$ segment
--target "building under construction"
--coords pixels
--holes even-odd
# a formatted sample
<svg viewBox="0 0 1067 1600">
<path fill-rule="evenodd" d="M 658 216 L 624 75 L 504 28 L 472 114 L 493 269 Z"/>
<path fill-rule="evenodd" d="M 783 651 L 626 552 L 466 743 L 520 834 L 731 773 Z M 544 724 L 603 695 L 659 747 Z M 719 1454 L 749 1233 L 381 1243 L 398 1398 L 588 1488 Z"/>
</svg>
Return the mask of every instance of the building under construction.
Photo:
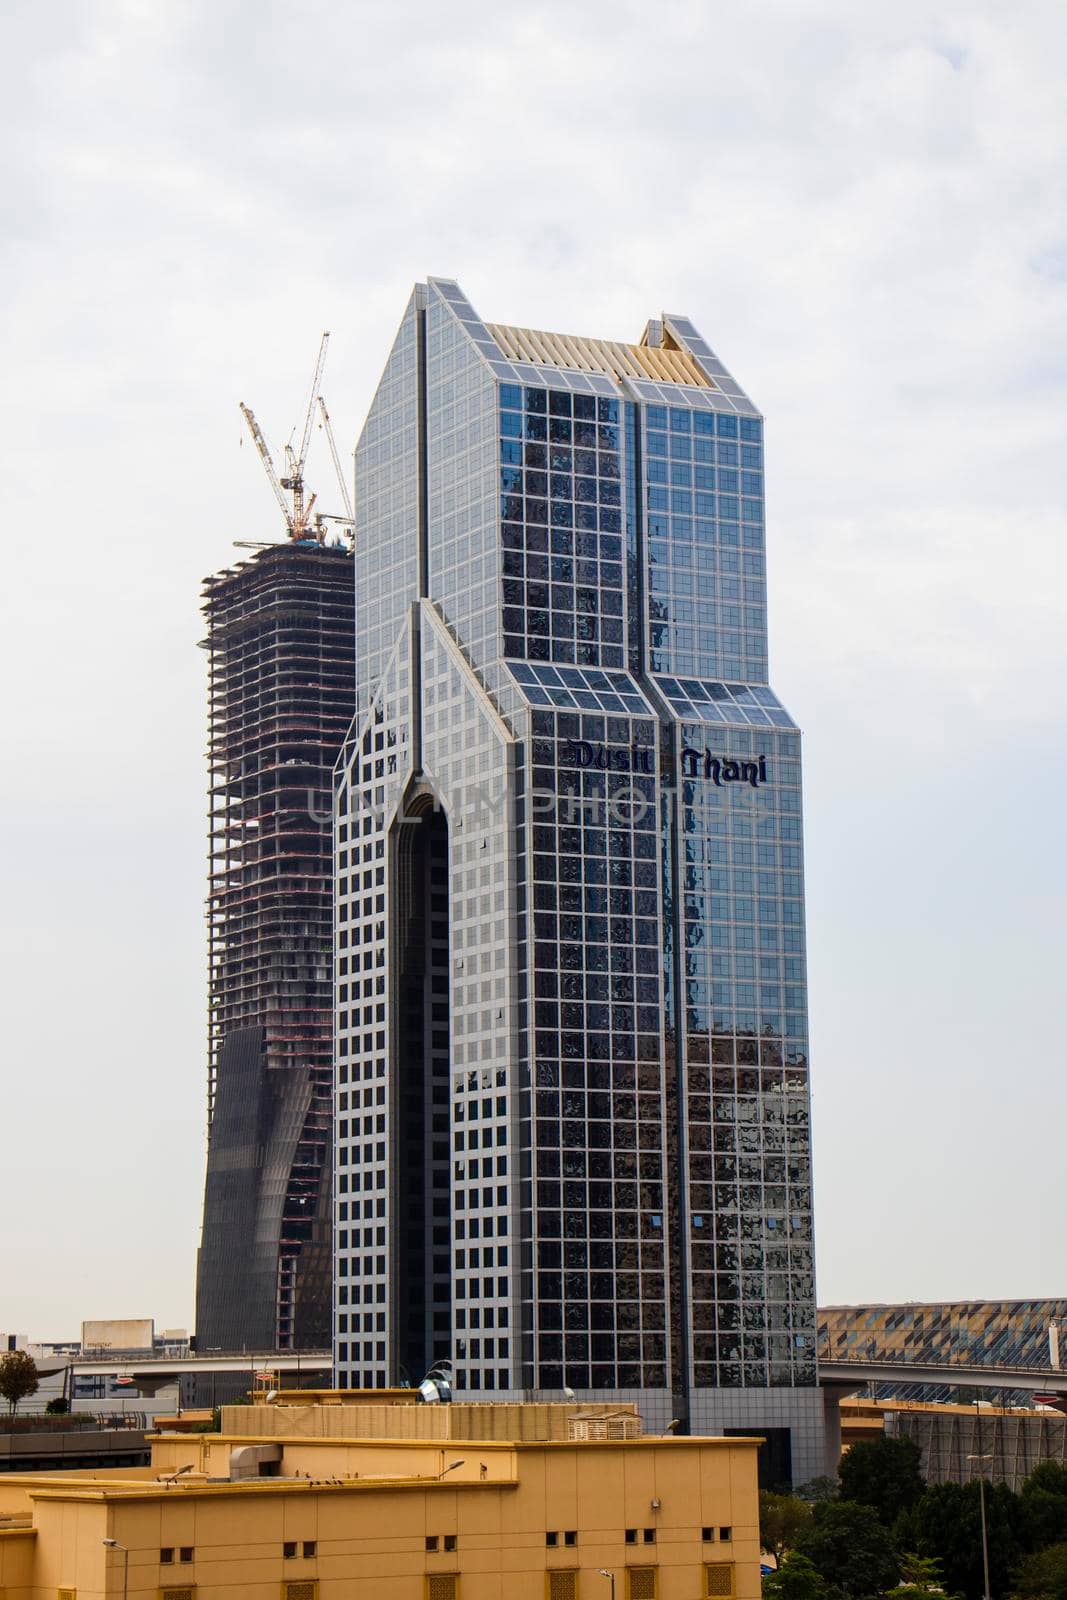
<svg viewBox="0 0 1067 1600">
<path fill-rule="evenodd" d="M 331 1321 L 332 870 L 330 817 L 332 769 L 354 711 L 354 619 L 352 558 L 349 550 L 296 536 L 206 580 L 203 595 L 209 675 L 209 1143 L 202 1239 L 197 1272 L 197 1336 L 199 1349 L 320 1349 L 329 1345 Z"/>
</svg>

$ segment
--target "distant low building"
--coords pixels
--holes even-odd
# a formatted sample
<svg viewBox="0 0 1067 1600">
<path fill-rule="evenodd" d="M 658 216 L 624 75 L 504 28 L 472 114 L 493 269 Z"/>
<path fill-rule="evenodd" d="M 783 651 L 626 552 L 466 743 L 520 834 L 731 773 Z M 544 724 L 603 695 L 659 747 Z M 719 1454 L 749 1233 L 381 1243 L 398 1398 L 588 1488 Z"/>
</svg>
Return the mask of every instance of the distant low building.
<svg viewBox="0 0 1067 1600">
<path fill-rule="evenodd" d="M 191 1339 L 187 1329 L 157 1330 L 152 1318 L 84 1319 L 80 1325 L 80 1338 L 63 1340 L 34 1340 L 22 1335 L 0 1334 L 0 1352 L 17 1349 L 29 1355 L 38 1366 L 39 1388 L 20 1405 L 23 1413 L 42 1413 L 50 1402 L 63 1400 L 81 1415 L 92 1414 L 105 1418 L 128 1417 L 143 1410 L 143 1399 L 133 1381 L 119 1370 L 133 1358 L 179 1358 L 190 1353 Z M 116 1371 L 77 1375 L 72 1370 L 77 1360 L 115 1360 Z"/>
<path fill-rule="evenodd" d="M 1050 1461 L 1067 1467 L 1067 1417 L 1049 1407 L 1004 1408 L 982 1404 L 944 1404 L 853 1398 L 840 1402 L 842 1445 L 847 1449 L 857 1442 L 881 1436 L 911 1439 L 922 1451 L 922 1472 L 926 1483 L 969 1482 L 976 1473 L 974 1457 L 992 1457 L 984 1473 L 988 1481 L 1006 1484 L 1016 1492 L 1038 1465 Z"/>
</svg>

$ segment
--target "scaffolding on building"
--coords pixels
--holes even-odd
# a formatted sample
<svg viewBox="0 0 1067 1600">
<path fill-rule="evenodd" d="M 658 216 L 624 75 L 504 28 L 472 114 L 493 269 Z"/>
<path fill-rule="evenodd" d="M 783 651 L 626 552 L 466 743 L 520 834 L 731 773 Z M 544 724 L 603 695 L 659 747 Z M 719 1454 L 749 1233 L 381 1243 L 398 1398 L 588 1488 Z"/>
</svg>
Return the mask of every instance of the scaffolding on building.
<svg viewBox="0 0 1067 1600">
<path fill-rule="evenodd" d="M 226 1040 L 260 1029 L 266 1083 L 287 1084 L 289 1123 L 298 1104 L 300 1128 L 280 1140 L 271 1181 L 276 1187 L 284 1167 L 284 1197 L 264 1201 L 256 1213 L 261 1245 L 267 1216 L 276 1258 L 273 1349 L 320 1346 L 329 1339 L 329 1195 L 332 1133 L 332 769 L 354 711 L 354 606 L 351 550 L 308 538 L 267 546 L 249 559 L 205 580 L 203 592 L 209 682 L 208 1091 L 209 1155 L 204 1237 L 226 1226 L 218 1200 L 212 1219 L 212 1133 L 219 1087 L 220 1062 Z M 198 1285 L 198 1332 L 211 1321 L 211 1298 L 223 1294 L 224 1257 L 211 1241 L 214 1265 L 208 1270 L 203 1250 Z M 256 1130 L 249 1128 L 245 1143 L 254 1148 Z M 227 1245 L 234 1260 L 239 1240 Z M 306 1079 L 307 1094 L 293 1098 Z"/>
</svg>

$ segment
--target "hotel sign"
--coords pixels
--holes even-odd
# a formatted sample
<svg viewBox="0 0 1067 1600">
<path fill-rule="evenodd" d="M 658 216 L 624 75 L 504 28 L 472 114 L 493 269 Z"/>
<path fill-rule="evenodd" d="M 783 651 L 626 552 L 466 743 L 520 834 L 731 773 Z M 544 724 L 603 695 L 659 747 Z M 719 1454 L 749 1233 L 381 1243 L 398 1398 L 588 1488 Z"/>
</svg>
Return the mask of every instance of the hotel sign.
<svg viewBox="0 0 1067 1600">
<path fill-rule="evenodd" d="M 682 747 L 680 755 L 683 778 L 701 778 L 719 787 L 734 783 L 746 783 L 755 789 L 768 781 L 766 757 L 739 760 L 718 755 L 706 748 L 702 750 L 688 745 Z M 604 744 L 572 739 L 566 742 L 566 760 L 577 769 L 648 774 L 653 774 L 653 753 L 651 747 L 632 744 L 627 748 L 607 748 Z"/>
<path fill-rule="evenodd" d="M 650 747 L 633 744 L 627 748 L 608 749 L 605 745 L 583 740 L 567 740 L 567 753 L 571 764 L 580 769 L 640 773 L 652 775 L 654 770 L 652 764 L 653 752 Z"/>
<path fill-rule="evenodd" d="M 689 778 L 702 777 L 713 782 L 717 787 L 736 782 L 746 782 L 755 789 L 767 781 L 766 756 L 761 756 L 754 760 L 739 760 L 717 756 L 707 749 L 702 751 L 690 746 L 683 746 L 681 753 L 682 775 Z"/>
</svg>

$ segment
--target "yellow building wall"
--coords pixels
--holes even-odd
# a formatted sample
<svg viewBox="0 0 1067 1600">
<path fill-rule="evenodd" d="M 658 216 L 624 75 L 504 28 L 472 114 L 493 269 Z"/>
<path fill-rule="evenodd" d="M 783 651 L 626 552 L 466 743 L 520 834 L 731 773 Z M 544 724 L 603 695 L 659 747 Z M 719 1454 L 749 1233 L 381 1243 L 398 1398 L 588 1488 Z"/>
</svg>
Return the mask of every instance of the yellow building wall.
<svg viewBox="0 0 1067 1600">
<path fill-rule="evenodd" d="M 604 1416 L 631 1418 L 638 1433 L 642 1427 L 635 1403 L 515 1402 L 456 1402 L 446 1405 L 408 1405 L 361 1400 L 326 1404 L 277 1403 L 245 1406 L 226 1405 L 221 1408 L 222 1431 L 266 1438 L 284 1436 L 426 1439 L 464 1439 L 537 1442 L 545 1440 L 567 1442 L 570 1422 L 577 1417 L 586 1421 Z"/>
<path fill-rule="evenodd" d="M 166 1436 L 153 1441 L 153 1476 L 189 1465 L 210 1477 L 229 1477 L 231 1453 L 245 1445 L 277 1444 L 284 1454 L 280 1476 L 306 1476 L 319 1480 L 333 1477 L 436 1477 L 458 1459 L 465 1463 L 449 1472 L 460 1481 L 481 1479 L 483 1463 L 491 1479 L 511 1479 L 515 1472 L 514 1447 L 489 1441 L 479 1453 L 478 1444 L 467 1441 L 423 1442 L 392 1440 L 264 1439 L 258 1436 L 203 1435 L 198 1437 Z"/>
<path fill-rule="evenodd" d="M 5 1600 L 27 1600 L 33 1577 L 36 1535 L 32 1530 L 20 1530 L 0 1528 L 0 1595 L 5 1596 Z"/>
<path fill-rule="evenodd" d="M 121 1568 L 121 1561 L 106 1552 L 101 1541 L 107 1536 L 107 1505 L 101 1497 L 92 1500 L 64 1498 L 60 1488 L 33 1496 L 34 1521 L 37 1534 L 31 1587 L 25 1600 L 57 1600 L 58 1589 L 76 1589 L 78 1600 L 94 1600 L 104 1594 L 106 1564 L 113 1559 L 117 1575 Z M 121 1594 L 120 1584 L 111 1591 L 117 1596 Z"/>
<path fill-rule="evenodd" d="M 57 1588 L 74 1588 L 79 1600 L 121 1600 L 123 1558 L 101 1546 L 106 1536 L 130 1547 L 127 1600 L 159 1600 L 161 1589 L 193 1589 L 193 1600 L 285 1600 L 284 1582 L 317 1582 L 316 1600 L 426 1600 L 426 1576 L 436 1572 L 460 1574 L 458 1600 L 546 1600 L 548 1570 L 577 1567 L 579 1600 L 610 1600 L 600 1567 L 616 1571 L 616 1600 L 627 1600 L 626 1567 L 656 1567 L 658 1600 L 701 1600 L 704 1562 L 734 1564 L 736 1600 L 759 1600 L 758 1506 L 755 1445 L 663 1439 L 645 1442 L 511 1447 L 471 1443 L 465 1457 L 476 1478 L 431 1483 L 365 1483 L 307 1488 L 267 1479 L 241 1486 L 182 1484 L 151 1490 L 131 1479 L 128 1489 L 52 1486 L 31 1490 L 37 1529 L 32 1586 L 5 1600 L 58 1600 Z M 367 1464 L 397 1449 L 387 1441 L 377 1446 L 350 1445 L 350 1458 Z M 401 1450 L 408 1471 L 424 1449 Z M 283 1541 L 296 1541 L 300 1555 L 283 1558 Z M 160 1549 L 173 1548 L 175 1562 L 161 1565 Z M 194 1551 L 190 1562 L 177 1560 L 182 1545 Z M 637 1529 L 637 1544 L 624 1542 L 627 1527 Z M 454 1553 L 443 1549 L 446 1534 L 458 1541 Z M 563 1543 L 567 1530 L 578 1532 L 575 1547 Z M 304 1541 L 316 1543 L 313 1557 L 302 1556 Z M 546 1546 L 547 1531 L 558 1533 L 558 1546 Z M 712 1543 L 701 1539 L 703 1526 L 715 1530 Z M 480 1478 L 481 1461 L 489 1462 L 493 1475 Z M 437 1537 L 438 1551 L 426 1551 L 426 1539 Z M 335 1450 L 328 1444 L 315 1452 L 321 1459 Z M 513 1481 L 500 1480 L 507 1465 Z"/>
</svg>

